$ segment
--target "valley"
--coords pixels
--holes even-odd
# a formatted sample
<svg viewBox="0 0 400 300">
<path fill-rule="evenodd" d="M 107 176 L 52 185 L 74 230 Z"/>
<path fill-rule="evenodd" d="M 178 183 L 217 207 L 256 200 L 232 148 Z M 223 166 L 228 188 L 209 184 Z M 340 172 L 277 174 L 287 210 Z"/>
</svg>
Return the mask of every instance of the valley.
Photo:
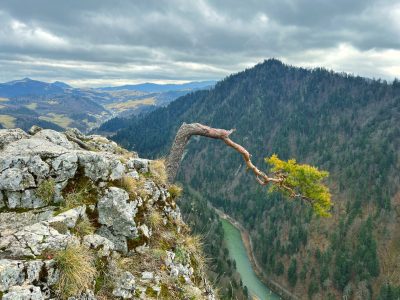
<svg viewBox="0 0 400 300">
<path fill-rule="evenodd" d="M 117 116 L 123 118 L 132 115 L 144 114 L 158 107 L 164 106 L 177 98 L 197 89 L 209 88 L 215 83 L 211 81 L 172 85 L 142 84 L 116 87 L 94 88 L 74 88 L 62 82 L 49 83 L 26 78 L 0 84 L 0 127 L 7 128 L 14 128 L 19 127 L 26 130 L 35 125 L 60 131 L 65 129 L 74 127 L 84 132 L 89 132 L 108 120 Z"/>
</svg>

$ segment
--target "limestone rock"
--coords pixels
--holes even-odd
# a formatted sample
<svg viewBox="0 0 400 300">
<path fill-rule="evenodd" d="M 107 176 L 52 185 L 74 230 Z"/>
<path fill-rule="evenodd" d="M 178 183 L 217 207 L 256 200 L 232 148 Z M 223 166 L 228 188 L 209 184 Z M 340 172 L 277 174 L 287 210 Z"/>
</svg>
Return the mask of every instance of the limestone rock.
<svg viewBox="0 0 400 300">
<path fill-rule="evenodd" d="M 68 179 L 73 178 L 77 170 L 78 166 L 78 157 L 75 153 L 71 152 L 60 155 L 51 162 L 52 169 L 52 173 L 56 176 L 55 180 L 58 182 L 67 180 Z"/>
<path fill-rule="evenodd" d="M 11 288 L 8 292 L 9 293 L 4 294 L 2 299 L 5 300 L 43 300 L 44 298 L 39 287 L 31 285 L 25 285 L 21 286 L 15 286 Z"/>
<path fill-rule="evenodd" d="M 95 249 L 98 251 L 98 255 L 101 256 L 109 256 L 111 251 L 113 251 L 115 247 L 113 242 L 112 242 L 108 239 L 97 234 L 91 234 L 93 235 L 88 235 L 84 236 L 83 240 L 83 244 L 90 248 Z"/>
<path fill-rule="evenodd" d="M 0 150 L 4 148 L 8 144 L 21 139 L 29 138 L 29 135 L 27 134 L 22 130 L 18 128 L 19 129 L 0 129 Z"/>
<path fill-rule="evenodd" d="M 129 161 L 129 162 L 137 171 L 141 173 L 145 173 L 149 172 L 149 160 L 145 159 L 137 158 L 135 158 Z"/>
<path fill-rule="evenodd" d="M 70 297 L 69 296 L 68 300 L 95 300 L 97 299 L 94 294 L 92 290 L 86 290 L 85 292 L 78 296 Z"/>
<path fill-rule="evenodd" d="M 84 152 L 78 152 L 79 165 L 84 168 L 85 175 L 94 181 L 100 180 L 108 180 L 110 172 L 110 163 L 108 159 L 103 155 L 93 152 L 88 151 Z"/>
<path fill-rule="evenodd" d="M 112 187 L 107 190 L 105 194 L 98 202 L 99 223 L 111 228 L 114 233 L 118 235 L 122 235 L 129 238 L 133 238 L 137 237 L 137 230 L 134 218 L 137 211 L 136 202 L 129 202 L 129 196 L 127 192 L 119 188 Z"/>
<path fill-rule="evenodd" d="M 112 232 L 108 227 L 104 226 L 101 226 L 95 233 L 111 241 L 114 245 L 114 250 L 118 251 L 125 254 L 128 253 L 127 239 L 125 236 L 121 235 L 117 235 Z"/>
<path fill-rule="evenodd" d="M 129 272 L 123 272 L 117 279 L 115 283 L 115 288 L 113 291 L 113 295 L 117 297 L 121 297 L 124 299 L 128 299 L 133 297 L 133 294 L 135 290 L 135 279 L 133 275 Z"/>
<path fill-rule="evenodd" d="M 62 234 L 47 224 L 42 222 L 43 223 L 38 223 L 28 226 L 23 227 L 22 229 L 10 235 L 0 238 L 0 247 L 4 252 L 8 252 L 10 257 L 34 257 L 42 254 L 44 250 L 49 249 L 59 250 L 65 248 L 69 242 L 76 242 L 76 237 L 66 234 Z"/>
<path fill-rule="evenodd" d="M 6 205 L 4 201 L 4 197 L 2 191 L 0 191 L 0 209 L 4 207 L 6 206 L 4 205 Z"/>
<path fill-rule="evenodd" d="M 65 135 L 56 131 L 49 129 L 43 129 L 33 135 L 37 138 L 41 138 L 50 142 L 56 145 L 58 145 L 70 150 L 74 149 L 74 148 L 71 142 L 69 142 Z"/>
<path fill-rule="evenodd" d="M 3 171 L 0 175 L 0 190 L 15 191 L 21 191 L 36 186 L 33 176 L 26 169 L 10 168 Z"/>
<path fill-rule="evenodd" d="M 11 287 L 15 285 L 19 285 L 23 283 L 25 278 L 23 273 L 24 269 L 24 264 L 20 261 L 16 261 L 5 259 L 1 259 L 0 262 L 0 292 L 2 292 L 6 291 Z"/>
<path fill-rule="evenodd" d="M 22 139 L 11 143 L 6 146 L 3 150 L 3 155 L 22 156 L 30 155 L 31 156 L 39 155 L 43 159 L 50 158 L 54 158 L 68 151 L 63 147 L 54 144 L 46 140 L 40 138 L 34 137 L 29 138 L 31 139 Z"/>
</svg>

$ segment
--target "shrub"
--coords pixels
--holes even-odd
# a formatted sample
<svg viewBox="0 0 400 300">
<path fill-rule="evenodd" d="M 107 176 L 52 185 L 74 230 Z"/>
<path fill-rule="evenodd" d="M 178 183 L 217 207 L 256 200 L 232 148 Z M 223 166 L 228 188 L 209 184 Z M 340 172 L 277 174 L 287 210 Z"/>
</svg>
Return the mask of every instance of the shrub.
<svg viewBox="0 0 400 300">
<path fill-rule="evenodd" d="M 55 187 L 56 183 L 55 183 L 54 179 L 50 178 L 41 182 L 37 188 L 35 194 L 40 198 L 48 205 L 51 203 L 54 197 L 55 193 Z"/>
<path fill-rule="evenodd" d="M 56 252 L 54 257 L 57 266 L 60 272 L 59 282 L 57 284 L 57 288 L 61 299 L 66 299 L 71 296 L 76 295 L 89 288 L 91 288 L 96 275 L 95 260 L 94 256 L 90 250 L 81 245 L 69 245 L 66 249 Z"/>
</svg>

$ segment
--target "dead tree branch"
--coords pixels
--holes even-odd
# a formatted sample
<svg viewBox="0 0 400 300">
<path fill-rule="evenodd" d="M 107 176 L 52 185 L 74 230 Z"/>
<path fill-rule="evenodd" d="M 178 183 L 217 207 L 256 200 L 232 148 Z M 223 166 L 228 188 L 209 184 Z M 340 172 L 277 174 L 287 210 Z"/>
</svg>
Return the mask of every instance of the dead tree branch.
<svg viewBox="0 0 400 300">
<path fill-rule="evenodd" d="M 235 129 L 227 130 L 214 128 L 198 123 L 187 124 L 183 122 L 177 133 L 173 144 L 171 148 L 169 156 L 167 157 L 166 166 L 169 182 L 173 182 L 177 174 L 183 154 L 185 148 L 191 136 L 198 135 L 221 140 L 241 154 L 245 162 L 248 169 L 252 171 L 255 176 L 257 181 L 262 185 L 266 185 L 271 182 L 277 184 L 282 183 L 284 178 L 280 177 L 275 178 L 268 176 L 257 168 L 251 161 L 251 156 L 247 150 L 242 146 L 236 143 L 229 138 L 230 134 L 235 131 Z"/>
</svg>

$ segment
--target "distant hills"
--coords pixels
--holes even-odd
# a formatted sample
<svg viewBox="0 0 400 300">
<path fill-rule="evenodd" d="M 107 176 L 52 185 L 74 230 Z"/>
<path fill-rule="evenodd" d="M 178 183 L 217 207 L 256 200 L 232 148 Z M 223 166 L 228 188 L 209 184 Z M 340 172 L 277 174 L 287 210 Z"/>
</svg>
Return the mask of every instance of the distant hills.
<svg viewBox="0 0 400 300">
<path fill-rule="evenodd" d="M 108 91 L 125 90 L 129 90 L 140 91 L 148 93 L 155 93 L 177 91 L 183 91 L 187 90 L 191 91 L 201 89 L 206 89 L 211 87 L 215 85 L 216 81 L 202 81 L 198 82 L 192 82 L 180 84 L 163 84 L 147 83 L 132 85 L 127 85 L 112 87 L 108 87 L 98 88 L 99 90 Z"/>
<path fill-rule="evenodd" d="M 67 89 L 71 89 L 70 86 L 62 82 L 57 81 L 53 83 L 49 83 L 30 79 L 31 78 L 25 78 L 20 80 L 16 80 L 4 83 L 0 83 L 0 97 L 5 97 L 9 98 L 21 96 L 38 96 L 47 95 L 49 96 L 63 93 Z"/>
<path fill-rule="evenodd" d="M 63 82 L 57 81 L 50 83 L 25 78 L 0 84 L 0 127 L 5 128 L 19 127 L 26 130 L 34 124 L 47 128 L 58 130 L 68 127 L 76 127 L 81 130 L 87 132 L 113 117 L 117 116 L 124 117 L 134 114 L 146 113 L 160 106 L 164 106 L 181 96 L 198 89 L 211 87 L 214 82 L 210 81 L 179 84 L 170 84 L 164 85 L 147 83 L 143 84 L 93 89 L 74 88 Z"/>
<path fill-rule="evenodd" d="M 217 128 L 236 129 L 231 138 L 248 149 L 255 164 L 263 169 L 267 168 L 263 158 L 276 153 L 283 159 L 296 158 L 298 162 L 312 164 L 330 172 L 328 183 L 333 194 L 333 218 L 323 219 L 313 216 L 308 206 L 300 201 L 289 201 L 276 194 L 269 194 L 265 187 L 261 187 L 247 171 L 240 155 L 220 141 L 202 138 L 191 139 L 183 160 L 179 180 L 185 185 L 188 199 L 204 198 L 227 212 L 243 224 L 250 232 L 256 257 L 270 278 L 278 282 L 302 299 L 398 299 L 400 295 L 400 168 L 400 84 L 397 80 L 392 83 L 337 73 L 318 68 L 312 70 L 288 66 L 277 60 L 272 59 L 218 82 L 213 89 L 189 94 L 144 116 L 125 119 L 122 128 L 112 137 L 115 141 L 145 156 L 161 157 L 166 155 L 177 130 L 182 123 L 200 122 Z M 105 123 L 118 129 L 118 121 Z M 193 200 L 188 206 L 198 203 Z"/>
</svg>

